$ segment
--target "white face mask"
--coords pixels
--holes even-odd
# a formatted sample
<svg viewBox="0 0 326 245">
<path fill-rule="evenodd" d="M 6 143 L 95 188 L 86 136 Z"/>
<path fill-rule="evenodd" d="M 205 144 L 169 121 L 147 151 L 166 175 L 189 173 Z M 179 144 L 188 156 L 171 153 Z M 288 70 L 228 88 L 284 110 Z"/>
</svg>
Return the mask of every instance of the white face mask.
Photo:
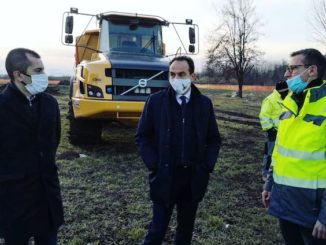
<svg viewBox="0 0 326 245">
<path fill-rule="evenodd" d="M 171 85 L 175 91 L 177 95 L 183 95 L 187 93 L 190 90 L 191 86 L 191 79 L 187 78 L 189 79 L 170 79 L 169 81 Z"/>
<path fill-rule="evenodd" d="M 46 74 L 34 74 L 36 75 L 31 75 L 31 79 L 32 83 L 26 85 L 25 87 L 30 94 L 34 95 L 42 92 L 45 91 L 48 86 L 48 78 Z"/>
</svg>

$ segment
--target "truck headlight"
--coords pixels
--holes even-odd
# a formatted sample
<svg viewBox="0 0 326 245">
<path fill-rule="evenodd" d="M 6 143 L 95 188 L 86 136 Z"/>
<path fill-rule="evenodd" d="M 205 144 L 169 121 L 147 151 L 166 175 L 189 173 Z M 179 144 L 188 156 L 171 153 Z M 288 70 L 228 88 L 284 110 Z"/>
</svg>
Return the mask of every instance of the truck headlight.
<svg viewBox="0 0 326 245">
<path fill-rule="evenodd" d="M 93 97 L 102 98 L 104 97 L 101 88 L 100 88 L 96 86 L 90 85 L 88 83 L 87 88 L 87 93 L 89 97 Z"/>
</svg>

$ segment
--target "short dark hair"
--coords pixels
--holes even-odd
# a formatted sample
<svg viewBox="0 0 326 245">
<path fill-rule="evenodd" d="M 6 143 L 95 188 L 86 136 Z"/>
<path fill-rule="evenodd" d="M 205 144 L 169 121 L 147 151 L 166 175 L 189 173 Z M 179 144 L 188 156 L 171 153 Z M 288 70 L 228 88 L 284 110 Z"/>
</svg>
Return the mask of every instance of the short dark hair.
<svg viewBox="0 0 326 245">
<path fill-rule="evenodd" d="M 25 73 L 27 69 L 31 64 L 30 60 L 28 59 L 27 54 L 30 54 L 32 57 L 37 58 L 41 58 L 39 54 L 32 50 L 27 49 L 23 48 L 17 48 L 12 50 L 8 53 L 8 54 L 6 58 L 5 65 L 7 72 L 7 73 L 11 80 L 15 79 L 14 78 L 13 73 L 15 71 L 19 71 Z"/>
<path fill-rule="evenodd" d="M 316 65 L 317 67 L 318 74 L 318 78 L 322 78 L 325 72 L 326 68 L 326 59 L 321 53 L 321 52 L 315 49 L 309 48 L 311 49 L 304 49 L 297 51 L 293 52 L 290 56 L 293 57 L 298 55 L 302 55 L 305 57 L 304 58 L 303 62 L 306 67 L 310 65 Z"/>
<path fill-rule="evenodd" d="M 177 56 L 175 57 L 170 61 L 169 66 L 171 66 L 171 64 L 175 61 L 186 61 L 188 63 L 189 69 L 190 74 L 193 74 L 195 69 L 194 65 L 194 61 L 188 56 Z"/>
</svg>

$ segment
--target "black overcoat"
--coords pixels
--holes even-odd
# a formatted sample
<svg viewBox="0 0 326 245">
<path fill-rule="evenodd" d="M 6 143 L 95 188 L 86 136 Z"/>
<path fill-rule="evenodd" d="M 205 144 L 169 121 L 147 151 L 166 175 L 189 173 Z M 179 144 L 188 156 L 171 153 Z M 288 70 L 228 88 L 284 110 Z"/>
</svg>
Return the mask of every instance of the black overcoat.
<svg viewBox="0 0 326 245">
<path fill-rule="evenodd" d="M 138 127 L 135 138 L 141 156 L 148 169 L 150 170 L 149 178 L 150 190 L 150 196 L 153 201 L 168 204 L 171 202 L 171 192 L 172 178 L 175 168 L 174 158 L 171 154 L 171 137 L 171 107 L 170 98 L 176 96 L 173 90 L 170 86 L 169 88 L 150 96 L 146 102 L 144 108 Z M 195 203 L 201 201 L 206 191 L 209 178 L 209 173 L 213 171 L 219 152 L 221 141 L 211 100 L 207 97 L 201 94 L 196 87 L 192 84 L 191 101 L 192 99 L 191 107 L 194 119 L 196 131 L 196 139 L 192 139 L 197 142 L 196 162 L 192 164 L 192 179 L 191 183 L 192 199 Z"/>
<path fill-rule="evenodd" d="M 35 234 L 49 230 L 57 229 L 63 222 L 63 209 L 56 163 L 55 162 L 56 151 L 60 140 L 60 115 L 57 101 L 52 96 L 45 93 L 38 94 L 35 99 L 37 103 L 36 124 L 31 125 L 31 121 L 27 117 L 29 102 L 12 82 L 0 95 L 0 235 L 22 232 L 31 234 Z"/>
</svg>

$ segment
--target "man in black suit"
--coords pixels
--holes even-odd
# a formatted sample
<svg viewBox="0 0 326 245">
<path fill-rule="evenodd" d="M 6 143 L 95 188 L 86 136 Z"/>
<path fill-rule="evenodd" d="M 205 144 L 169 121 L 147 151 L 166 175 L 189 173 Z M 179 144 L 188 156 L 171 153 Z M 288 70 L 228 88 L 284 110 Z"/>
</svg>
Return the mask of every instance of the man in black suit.
<svg viewBox="0 0 326 245">
<path fill-rule="evenodd" d="M 149 171 L 150 196 L 153 202 L 153 217 L 144 244 L 161 244 L 167 229 L 174 205 L 177 209 L 177 223 L 175 245 L 185 245 L 191 243 L 193 228 L 198 204 L 204 196 L 207 187 L 209 176 L 213 170 L 217 159 L 221 141 L 211 100 L 202 94 L 191 82 L 195 80 L 194 63 L 190 57 L 184 56 L 175 57 L 170 63 L 169 72 L 170 86 L 165 90 L 152 95 L 147 100 L 139 123 L 136 135 L 136 141 L 142 158 Z"/>
<path fill-rule="evenodd" d="M 51 96 L 43 92 L 48 85 L 48 81 L 41 58 L 35 51 L 20 48 L 10 51 L 6 59 L 6 68 L 11 81 L 7 87 L 0 95 L 0 217 L 0 236 L 5 238 L 6 245 L 27 245 L 29 238 L 33 236 L 36 245 L 57 245 L 57 229 L 63 222 L 63 210 L 57 168 L 55 161 L 56 152 L 60 139 L 60 114 L 57 101 Z"/>
</svg>

